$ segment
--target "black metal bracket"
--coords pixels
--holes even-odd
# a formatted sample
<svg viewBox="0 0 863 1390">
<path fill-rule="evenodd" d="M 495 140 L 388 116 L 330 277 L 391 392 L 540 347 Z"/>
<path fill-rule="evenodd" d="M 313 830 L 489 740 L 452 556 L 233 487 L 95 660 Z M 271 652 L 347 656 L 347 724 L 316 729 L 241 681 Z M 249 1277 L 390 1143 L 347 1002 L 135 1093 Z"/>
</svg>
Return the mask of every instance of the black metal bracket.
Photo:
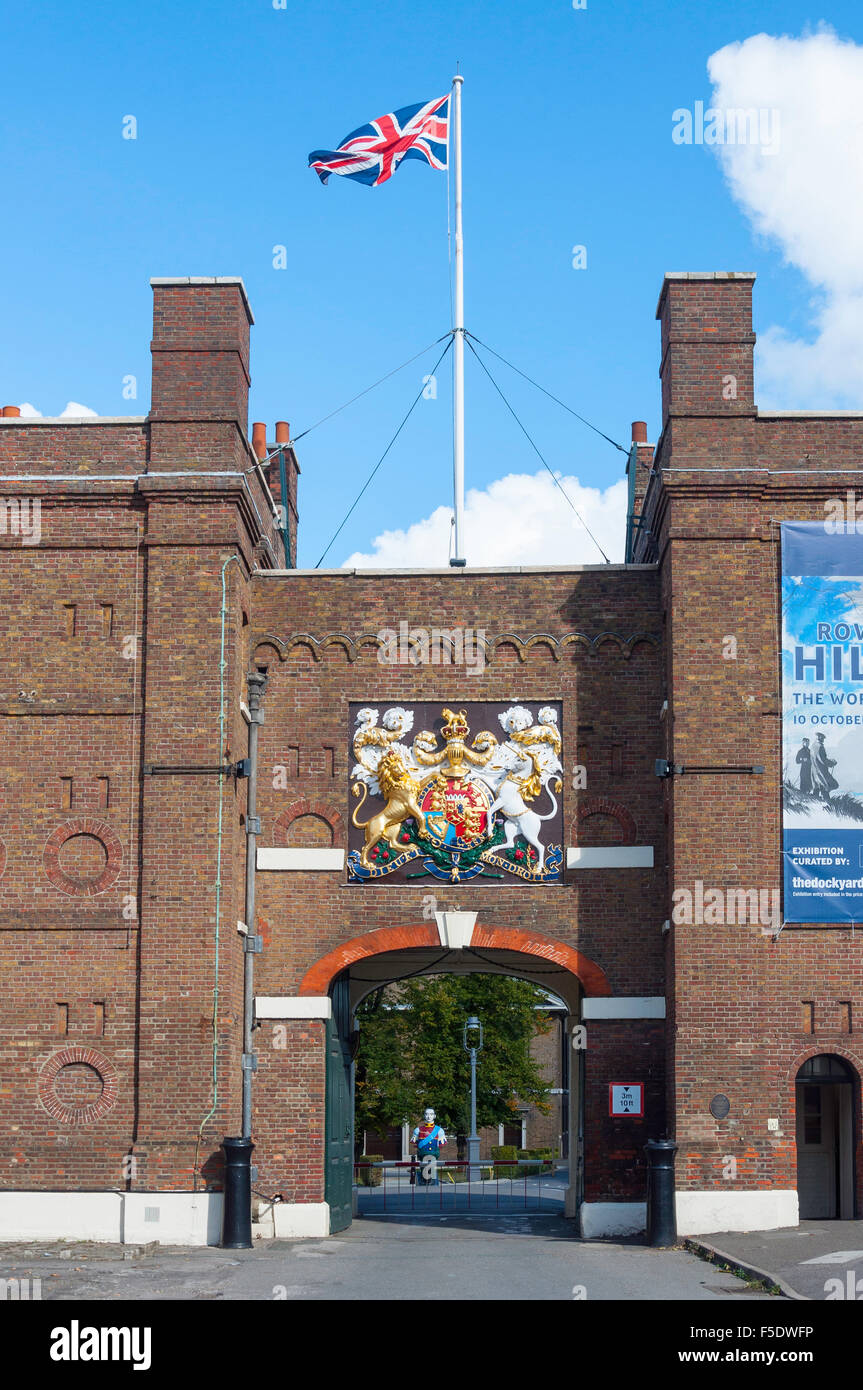
<svg viewBox="0 0 863 1390">
<path fill-rule="evenodd" d="M 656 759 L 654 766 L 655 775 L 660 778 L 667 778 L 675 775 L 694 774 L 702 775 L 707 774 L 740 774 L 755 775 L 764 773 L 764 765 L 729 765 L 717 766 L 676 764 L 663 759 Z"/>
<path fill-rule="evenodd" d="M 245 758 L 233 764 L 215 765 L 167 765 L 143 764 L 143 773 L 150 776 L 169 775 L 231 775 L 238 778 L 249 776 L 249 759 Z"/>
</svg>

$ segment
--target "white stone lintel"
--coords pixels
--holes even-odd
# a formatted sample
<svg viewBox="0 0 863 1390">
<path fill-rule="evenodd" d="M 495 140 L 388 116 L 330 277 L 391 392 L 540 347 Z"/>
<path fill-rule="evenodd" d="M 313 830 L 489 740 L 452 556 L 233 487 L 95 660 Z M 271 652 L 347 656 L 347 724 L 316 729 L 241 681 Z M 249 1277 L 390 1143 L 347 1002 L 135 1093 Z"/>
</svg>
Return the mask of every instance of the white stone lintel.
<svg viewBox="0 0 863 1390">
<path fill-rule="evenodd" d="M 583 847 L 568 847 L 566 862 L 569 869 L 592 869 L 652 868 L 654 864 L 654 849 L 652 845 L 642 846 Z"/>
<path fill-rule="evenodd" d="M 281 1020 L 296 1019 L 323 1020 L 332 1018 L 332 1000 L 327 996 L 257 996 L 255 1000 L 255 1012 L 257 1019 L 268 1019 Z"/>
<path fill-rule="evenodd" d="M 340 848 L 307 848 L 259 847 L 257 851 L 257 869 L 263 871 L 342 871 L 345 863 L 345 850 Z"/>
<path fill-rule="evenodd" d="M 606 997 L 597 996 L 585 998 L 582 1002 L 582 1020 L 664 1019 L 666 1015 L 666 1000 L 664 996 L 630 996 Z"/>
</svg>

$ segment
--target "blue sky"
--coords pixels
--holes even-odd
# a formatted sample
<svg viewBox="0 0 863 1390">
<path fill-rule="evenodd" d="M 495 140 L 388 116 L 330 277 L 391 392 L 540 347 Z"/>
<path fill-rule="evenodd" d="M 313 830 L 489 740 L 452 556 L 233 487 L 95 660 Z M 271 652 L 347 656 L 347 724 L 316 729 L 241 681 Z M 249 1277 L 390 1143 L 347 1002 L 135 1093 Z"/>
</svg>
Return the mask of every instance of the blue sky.
<svg viewBox="0 0 863 1390">
<path fill-rule="evenodd" d="M 368 118 L 446 92 L 457 60 L 464 74 L 466 326 L 626 445 L 632 418 L 645 418 L 655 440 L 659 422 L 657 297 L 665 270 L 756 270 L 755 326 L 812 345 L 816 304 L 836 289 L 804 253 L 788 255 L 793 231 L 758 233 L 757 193 L 734 193 L 713 150 L 672 142 L 672 111 L 712 97 L 706 62 L 716 51 L 757 34 L 802 36 L 826 20 L 841 38 L 863 42 L 860 8 L 834 0 L 826 12 L 805 3 L 625 4 L 591 0 L 579 11 L 568 1 L 411 5 L 255 0 L 72 6 L 50 2 L 7 10 L 4 17 L 0 141 L 4 194 L 0 397 L 57 415 L 71 399 L 109 416 L 147 411 L 152 275 L 241 274 L 254 309 L 250 420 L 288 418 L 296 434 L 449 328 L 445 175 L 409 161 L 379 190 L 333 178 L 325 189 L 306 165 L 308 150 L 331 146 Z M 313 565 L 431 367 L 429 356 L 302 441 L 300 563 Z M 327 560 L 339 564 L 387 528 L 408 526 L 448 504 L 451 485 L 450 377 L 444 372 L 437 400 L 423 401 Z M 621 477 L 625 458 L 511 375 L 493 368 L 552 467 L 592 488 L 605 489 Z M 482 491 L 510 474 L 534 474 L 539 464 L 475 364 L 468 360 L 467 482 Z M 836 404 L 855 405 L 853 381 L 837 385 Z M 587 270 L 571 268 L 575 244 L 587 246 Z M 121 396 L 126 375 L 138 377 L 138 401 Z M 123 117 L 136 116 L 138 139 L 122 139 Z M 287 247 L 287 270 L 272 268 L 276 245 Z M 598 558 L 572 545 L 575 559 Z"/>
</svg>

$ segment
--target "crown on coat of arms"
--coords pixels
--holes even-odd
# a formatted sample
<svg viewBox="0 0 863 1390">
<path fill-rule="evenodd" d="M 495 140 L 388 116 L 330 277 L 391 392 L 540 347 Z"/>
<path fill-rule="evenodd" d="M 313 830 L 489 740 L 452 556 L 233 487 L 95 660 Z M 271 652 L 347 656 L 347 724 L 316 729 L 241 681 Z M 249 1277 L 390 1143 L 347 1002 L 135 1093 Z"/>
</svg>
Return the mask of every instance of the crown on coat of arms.
<svg viewBox="0 0 863 1390">
<path fill-rule="evenodd" d="M 442 714 L 446 720 L 442 727 L 442 734 L 446 740 L 464 739 L 470 734 L 466 716 L 466 711 L 462 709 L 456 713 L 450 709 L 442 708 Z"/>
</svg>

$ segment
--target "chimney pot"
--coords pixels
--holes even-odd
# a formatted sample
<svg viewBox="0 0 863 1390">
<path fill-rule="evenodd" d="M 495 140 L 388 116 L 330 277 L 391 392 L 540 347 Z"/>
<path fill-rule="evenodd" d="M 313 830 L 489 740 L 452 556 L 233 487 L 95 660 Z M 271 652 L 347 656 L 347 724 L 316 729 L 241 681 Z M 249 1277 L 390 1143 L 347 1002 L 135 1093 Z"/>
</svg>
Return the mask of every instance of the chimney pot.
<svg viewBox="0 0 863 1390">
<path fill-rule="evenodd" d="M 261 422 L 253 422 L 252 441 L 252 449 L 260 461 L 265 457 L 267 452 L 266 441 L 266 436 L 267 428 L 265 423 Z"/>
<path fill-rule="evenodd" d="M 288 422 L 284 421 L 277 421 L 275 427 L 275 439 L 277 444 L 288 444 L 290 441 L 290 426 Z"/>
<path fill-rule="evenodd" d="M 643 421 L 633 421 L 631 427 L 631 442 L 636 443 L 643 444 L 648 442 L 647 437 L 647 424 Z"/>
<path fill-rule="evenodd" d="M 2 412 L 3 416 L 15 418 L 20 417 L 21 413 L 20 408 L 17 406 L 10 405 L 3 407 Z"/>
</svg>

